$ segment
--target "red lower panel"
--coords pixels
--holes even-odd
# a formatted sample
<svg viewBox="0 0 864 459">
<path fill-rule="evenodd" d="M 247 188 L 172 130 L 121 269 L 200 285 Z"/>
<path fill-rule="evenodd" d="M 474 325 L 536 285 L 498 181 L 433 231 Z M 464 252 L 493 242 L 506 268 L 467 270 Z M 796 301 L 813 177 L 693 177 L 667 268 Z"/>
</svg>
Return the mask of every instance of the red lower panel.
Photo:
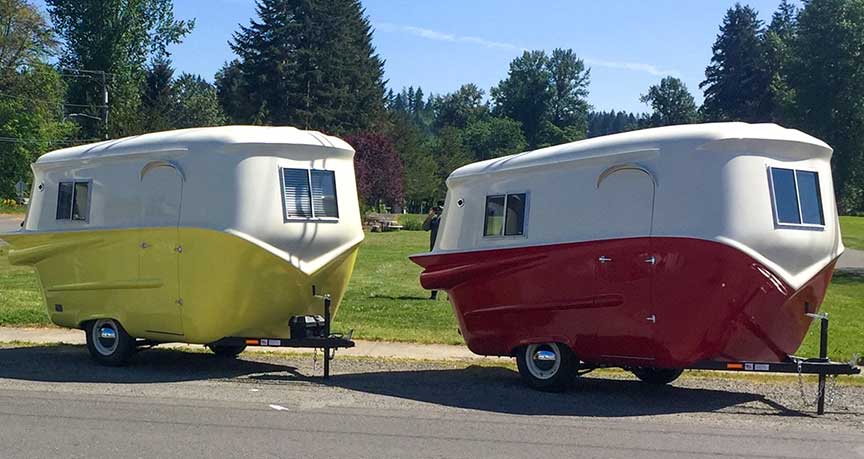
<svg viewBox="0 0 864 459">
<path fill-rule="evenodd" d="M 833 262 L 796 293 L 760 263 L 734 248 L 714 242 L 684 238 L 631 238 L 593 242 L 416 256 L 411 259 L 425 268 L 420 280 L 424 288 L 446 290 L 456 312 L 462 332 L 471 351 L 483 355 L 508 355 L 521 344 L 553 341 L 567 343 L 582 360 L 597 363 L 667 367 L 685 366 L 706 359 L 778 361 L 797 350 L 811 322 L 805 313 L 818 311 L 833 273 Z M 646 262 L 653 255 L 655 263 Z"/>
</svg>

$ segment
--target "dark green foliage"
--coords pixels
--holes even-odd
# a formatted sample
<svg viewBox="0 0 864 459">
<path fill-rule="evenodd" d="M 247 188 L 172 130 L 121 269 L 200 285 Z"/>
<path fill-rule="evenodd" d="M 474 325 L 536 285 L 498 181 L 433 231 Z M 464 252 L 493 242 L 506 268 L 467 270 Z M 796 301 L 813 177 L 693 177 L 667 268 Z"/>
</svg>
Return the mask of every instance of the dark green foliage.
<svg viewBox="0 0 864 459">
<path fill-rule="evenodd" d="M 194 21 L 175 21 L 172 0 L 45 0 L 53 25 L 63 43 L 60 64 L 66 68 L 108 72 L 104 83 L 108 88 L 109 121 L 107 129 L 102 122 L 90 120 L 82 121 L 81 130 L 84 137 L 118 137 L 142 132 L 140 91 L 145 79 L 145 64 L 150 57 L 167 56 L 167 47 L 178 42 L 194 28 Z M 85 73 L 71 81 L 68 100 L 72 103 L 92 106 L 85 112 L 102 118 L 105 114 L 100 107 L 104 102 L 102 76 Z"/>
<path fill-rule="evenodd" d="M 20 66 L 33 65 L 42 63 L 46 57 L 52 54 L 57 45 L 53 33 L 35 6 L 27 0 L 0 0 L 0 91 L 6 85 L 11 83 L 9 79 L 14 78 L 16 71 Z"/>
<path fill-rule="evenodd" d="M 172 120 L 172 127 L 177 128 L 208 127 L 224 125 L 226 120 L 217 97 L 216 88 L 198 75 L 183 73 L 173 84 L 173 92 L 171 116 Z"/>
<path fill-rule="evenodd" d="M 338 133 L 351 132 L 368 128 L 381 119 L 384 100 L 383 63 L 372 46 L 372 29 L 358 0 L 324 0 L 313 2 L 301 0 L 259 0 L 257 4 L 258 19 L 235 33 L 232 48 L 239 57 L 237 68 L 226 66 L 219 79 L 220 97 L 224 102 L 235 93 L 245 96 L 243 106 L 224 106 L 232 120 L 266 124 L 289 125 Z"/>
<path fill-rule="evenodd" d="M 653 110 L 650 119 L 651 126 L 660 126 L 686 124 L 698 122 L 697 108 L 693 97 L 682 80 L 671 76 L 663 78 L 658 85 L 652 85 L 646 94 L 640 97 L 640 101 L 649 105 Z"/>
<path fill-rule="evenodd" d="M 527 148 L 527 144 L 519 123 L 509 118 L 487 117 L 480 119 L 475 119 L 468 123 L 463 132 L 464 144 L 471 153 L 472 160 L 476 161 L 500 157 L 521 152 Z"/>
<path fill-rule="evenodd" d="M 527 51 L 511 62 L 507 78 L 490 92 L 495 103 L 493 112 L 497 116 L 508 117 L 520 123 L 529 146 L 535 147 L 585 138 L 587 127 L 587 114 L 590 107 L 585 99 L 588 93 L 589 73 L 582 60 L 577 58 L 572 50 L 554 49 L 550 58 L 544 51 Z"/>
<path fill-rule="evenodd" d="M 144 87 L 142 91 L 142 104 L 141 109 L 144 132 L 151 132 L 168 130 L 173 127 L 172 118 L 173 92 L 172 83 L 174 70 L 169 59 L 161 57 L 155 60 L 147 70 Z"/>
<path fill-rule="evenodd" d="M 767 121 L 770 111 L 769 79 L 763 59 L 763 47 L 761 39 L 762 23 L 758 19 L 756 11 L 748 6 L 737 5 L 729 9 L 720 28 L 720 32 L 712 48 L 713 54 L 710 65 L 705 70 L 706 79 L 699 86 L 704 92 L 703 114 L 707 121 L 716 121 L 738 120 L 750 122 Z"/>
<path fill-rule="evenodd" d="M 464 128 L 471 121 L 483 117 L 489 113 L 488 105 L 483 101 L 484 91 L 480 89 L 472 82 L 461 86 L 456 92 L 432 98 L 429 103 L 434 114 L 435 123 L 434 128 L 440 129 L 448 127 Z"/>
<path fill-rule="evenodd" d="M 795 124 L 809 133 L 823 139 L 835 148 L 832 163 L 839 208 L 842 213 L 864 210 L 864 97 L 864 59 L 861 54 L 864 44 L 864 0 L 812 0 L 807 2 L 798 19 L 797 34 L 794 39 L 789 66 L 789 84 L 795 95 L 794 106 Z"/>
<path fill-rule="evenodd" d="M 650 122 L 649 115 L 643 113 L 641 114 L 628 113 L 623 111 L 589 112 L 588 117 L 588 138 L 635 130 L 650 127 Z"/>
<path fill-rule="evenodd" d="M 29 184 L 31 180 L 30 165 L 43 153 L 65 145 L 64 140 L 74 133 L 74 124 L 63 120 L 62 103 L 66 88 L 57 72 L 50 66 L 43 64 L 35 64 L 7 77 L 3 93 L 11 97 L 0 97 L 0 178 L 0 198 L 15 197 L 15 185 L 20 179 Z"/>
</svg>

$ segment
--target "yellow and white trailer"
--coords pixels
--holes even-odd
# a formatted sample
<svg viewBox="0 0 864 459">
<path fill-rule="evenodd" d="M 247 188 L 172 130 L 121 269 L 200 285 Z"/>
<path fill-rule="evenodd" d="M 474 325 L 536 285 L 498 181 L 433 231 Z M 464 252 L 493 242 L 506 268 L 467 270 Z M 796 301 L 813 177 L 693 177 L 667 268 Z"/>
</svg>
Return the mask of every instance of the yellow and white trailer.
<svg viewBox="0 0 864 459">
<path fill-rule="evenodd" d="M 363 235 L 354 172 L 352 147 L 338 138 L 288 127 L 231 126 L 162 132 L 64 149 L 41 156 L 32 166 L 34 179 L 29 210 L 20 231 L 0 235 L 9 245 L 9 263 L 35 267 L 51 321 L 60 326 L 87 330 L 89 352 L 101 363 L 118 364 L 126 360 L 139 342 L 180 342 L 210 345 L 217 354 L 236 355 L 244 346 L 218 345 L 223 338 L 250 336 L 288 337 L 291 318 L 321 313 L 321 301 L 313 291 L 331 296 L 334 314 L 348 283 Z"/>
</svg>

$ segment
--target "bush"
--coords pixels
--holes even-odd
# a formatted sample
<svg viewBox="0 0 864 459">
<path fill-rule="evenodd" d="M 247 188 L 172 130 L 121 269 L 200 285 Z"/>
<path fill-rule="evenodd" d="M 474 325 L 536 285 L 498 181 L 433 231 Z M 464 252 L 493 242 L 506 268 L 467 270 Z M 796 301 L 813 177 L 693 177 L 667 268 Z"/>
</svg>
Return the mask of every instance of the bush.
<svg viewBox="0 0 864 459">
<path fill-rule="evenodd" d="M 401 229 L 408 231 L 421 231 L 423 230 L 422 226 L 425 219 L 425 215 L 419 214 L 401 214 L 398 218 L 399 223 L 403 228 Z"/>
</svg>

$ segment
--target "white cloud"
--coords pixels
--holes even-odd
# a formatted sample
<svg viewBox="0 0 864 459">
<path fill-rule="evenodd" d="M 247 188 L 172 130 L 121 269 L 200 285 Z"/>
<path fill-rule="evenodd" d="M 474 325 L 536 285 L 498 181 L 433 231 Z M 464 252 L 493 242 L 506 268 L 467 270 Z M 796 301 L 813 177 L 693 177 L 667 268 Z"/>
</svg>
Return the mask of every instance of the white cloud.
<svg viewBox="0 0 864 459">
<path fill-rule="evenodd" d="M 376 29 L 384 31 L 406 33 L 418 37 L 430 40 L 454 43 L 467 43 L 493 49 L 501 49 L 517 51 L 525 51 L 529 48 L 511 43 L 494 41 L 474 36 L 462 36 L 414 26 L 389 23 L 375 23 Z M 614 61 L 605 59 L 585 58 L 584 61 L 590 66 L 626 70 L 645 73 L 655 76 L 679 76 L 680 72 L 673 69 L 664 69 L 655 65 L 643 63 Z"/>
</svg>

